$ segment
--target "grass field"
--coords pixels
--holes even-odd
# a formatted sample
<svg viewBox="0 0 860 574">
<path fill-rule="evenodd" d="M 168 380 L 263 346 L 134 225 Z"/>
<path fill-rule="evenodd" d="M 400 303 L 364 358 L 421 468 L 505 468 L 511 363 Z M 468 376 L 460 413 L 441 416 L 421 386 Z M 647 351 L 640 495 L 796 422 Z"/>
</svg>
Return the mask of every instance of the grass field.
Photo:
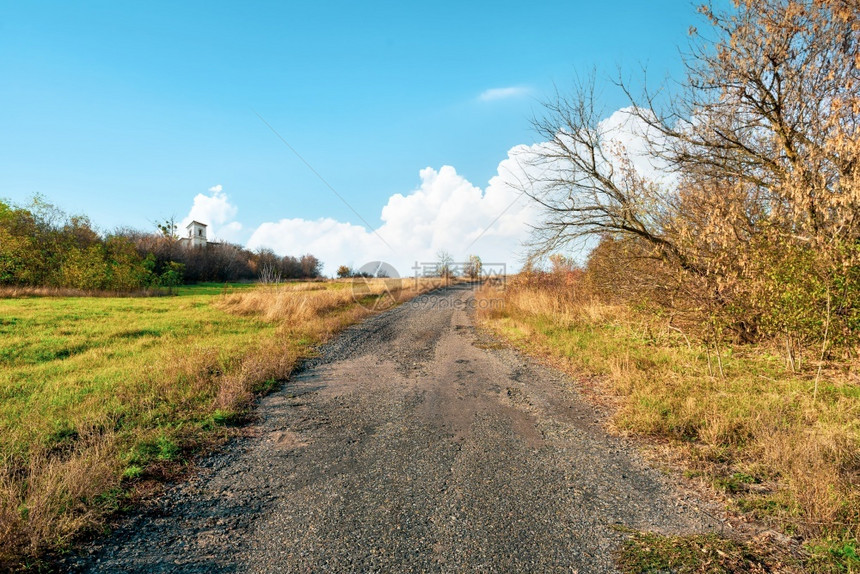
<svg viewBox="0 0 860 574">
<path fill-rule="evenodd" d="M 0 299 L 0 568 L 37 563 L 44 554 L 66 549 L 75 536 L 101 525 L 105 516 L 151 487 L 154 481 L 176 474 L 188 457 L 228 435 L 230 425 L 242 420 L 251 407 L 255 394 L 273 388 L 291 372 L 298 360 L 313 353 L 314 346 L 345 326 L 372 313 L 355 302 L 349 283 L 318 282 L 268 286 L 238 285 L 201 285 L 181 288 L 174 297 L 24 297 Z M 381 279 L 362 286 L 361 301 L 386 307 L 395 302 Z M 419 285 L 393 286 L 395 298 L 403 299 L 437 286 L 430 281 Z"/>
<path fill-rule="evenodd" d="M 860 387 L 854 366 L 831 364 L 818 377 L 816 368 L 791 374 L 776 350 L 762 346 L 728 347 L 709 351 L 667 326 L 667 319 L 621 306 L 604 305 L 594 299 L 570 297 L 574 289 L 546 289 L 513 280 L 503 292 L 486 287 L 478 297 L 501 300 L 504 305 L 479 305 L 482 323 L 529 352 L 536 354 L 573 373 L 586 392 L 615 412 L 610 422 L 617 432 L 655 438 L 660 460 L 677 460 L 687 477 L 718 493 L 736 516 L 752 519 L 805 544 L 807 555 L 804 567 L 815 572 L 860 572 L 860 481 Z M 692 542 L 667 541 L 665 549 L 691 548 Z"/>
</svg>

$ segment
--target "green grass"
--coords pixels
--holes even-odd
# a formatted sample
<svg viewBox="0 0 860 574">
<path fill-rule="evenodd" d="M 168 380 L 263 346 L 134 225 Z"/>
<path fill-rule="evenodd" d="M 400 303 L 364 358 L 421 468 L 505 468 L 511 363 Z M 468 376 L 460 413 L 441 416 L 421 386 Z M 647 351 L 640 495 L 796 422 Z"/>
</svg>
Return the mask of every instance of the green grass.
<svg viewBox="0 0 860 574">
<path fill-rule="evenodd" d="M 0 441 L 0 451 L 7 455 L 26 455 L 36 445 L 51 450 L 80 428 L 96 426 L 111 427 L 126 435 L 143 427 L 159 428 L 169 423 L 199 423 L 207 415 L 212 392 L 176 386 L 170 396 L 164 395 L 163 379 L 172 375 L 169 360 L 182 361 L 190 355 L 213 354 L 211 369 L 225 369 L 257 341 L 274 335 L 277 326 L 246 317 L 232 316 L 212 306 L 213 287 L 184 287 L 182 296 L 149 298 L 32 298 L 0 300 Z"/>
<path fill-rule="evenodd" d="M 187 296 L 191 295 L 195 296 L 216 295 L 237 292 L 261 287 L 259 283 L 245 282 L 238 283 L 234 282 L 227 282 L 223 283 L 217 282 L 203 282 L 195 284 L 184 285 L 174 288 L 174 293 L 181 296 Z"/>
<path fill-rule="evenodd" d="M 99 527 L 105 515 L 117 510 L 149 482 L 176 475 L 190 455 L 228 435 L 230 427 L 245 420 L 254 393 L 272 391 L 300 358 L 312 353 L 315 345 L 345 324 L 363 317 L 365 312 L 347 305 L 321 312 L 304 321 L 262 320 L 258 314 L 234 314 L 218 308 L 224 294 L 251 293 L 260 288 L 253 285 L 202 284 L 179 288 L 177 296 L 134 298 L 88 297 L 26 297 L 0 300 L 0 569 L 36 563 L 47 553 L 64 550 L 79 533 Z M 343 288 L 337 284 L 314 284 L 314 292 Z"/>
</svg>

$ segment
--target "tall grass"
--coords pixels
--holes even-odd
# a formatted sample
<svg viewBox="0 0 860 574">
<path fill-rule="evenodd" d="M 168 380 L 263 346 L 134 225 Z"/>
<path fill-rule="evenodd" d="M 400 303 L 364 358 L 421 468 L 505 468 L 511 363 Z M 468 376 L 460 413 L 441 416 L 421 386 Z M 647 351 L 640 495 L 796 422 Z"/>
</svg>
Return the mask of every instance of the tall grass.
<svg viewBox="0 0 860 574">
<path fill-rule="evenodd" d="M 708 347 L 678 331 L 666 317 L 621 305 L 608 305 L 595 298 L 578 282 L 522 277 L 509 282 L 505 292 L 485 286 L 478 297 L 497 300 L 495 305 L 478 305 L 481 322 L 531 351 L 544 356 L 596 386 L 590 390 L 613 406 L 612 426 L 620 432 L 666 439 L 688 474 L 721 492 L 734 512 L 751 517 L 789 535 L 801 537 L 809 547 L 857 569 L 860 564 L 852 558 L 860 531 L 860 391 L 855 364 L 827 364 L 819 377 L 815 367 L 800 373 L 790 372 L 777 350 L 764 345 Z"/>
<path fill-rule="evenodd" d="M 210 287 L 184 288 L 177 297 L 137 298 L 32 297 L 0 300 L 0 568 L 19 568 L 67 548 L 77 535 L 102 523 L 104 517 L 166 476 L 174 476 L 188 457 L 230 434 L 229 426 L 248 417 L 257 394 L 271 389 L 288 376 L 300 359 L 314 353 L 314 347 L 345 326 L 440 284 L 430 281 L 395 283 L 371 279 L 354 288 L 349 282 L 303 283 L 235 290 Z"/>
</svg>

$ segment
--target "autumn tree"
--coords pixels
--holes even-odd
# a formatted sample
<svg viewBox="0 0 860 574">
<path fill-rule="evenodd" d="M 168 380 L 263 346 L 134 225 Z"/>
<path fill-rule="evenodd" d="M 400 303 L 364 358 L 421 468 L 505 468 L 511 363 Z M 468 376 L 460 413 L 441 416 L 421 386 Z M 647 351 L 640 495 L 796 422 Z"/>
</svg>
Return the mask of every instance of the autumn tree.
<svg viewBox="0 0 860 574">
<path fill-rule="evenodd" d="M 545 220 L 531 244 L 537 253 L 548 253 L 574 240 L 593 237 L 612 244 L 612 249 L 597 250 L 591 258 L 623 255 L 653 262 L 641 270 L 654 273 L 654 282 L 675 282 L 670 300 L 686 295 L 687 307 L 703 310 L 743 338 L 795 332 L 826 339 L 834 321 L 841 320 L 841 332 L 856 330 L 858 246 L 860 242 L 860 152 L 857 129 L 860 112 L 860 27 L 857 3 L 849 0 L 736 0 L 732 9 L 724 11 L 702 6 L 713 40 L 696 39 L 687 61 L 687 83 L 667 102 L 660 91 L 637 95 L 622 82 L 632 104 L 620 129 L 606 121 L 591 80 L 580 85 L 570 97 L 558 95 L 535 125 L 548 142 L 537 148 L 525 192 L 544 208 Z M 631 137 L 642 144 L 651 169 L 642 170 L 642 150 L 630 150 Z M 590 265 L 606 270 L 606 263 Z"/>
<path fill-rule="evenodd" d="M 350 277 L 353 273 L 352 269 L 346 265 L 340 265 L 337 270 L 336 274 L 338 278 L 346 278 Z"/>
</svg>

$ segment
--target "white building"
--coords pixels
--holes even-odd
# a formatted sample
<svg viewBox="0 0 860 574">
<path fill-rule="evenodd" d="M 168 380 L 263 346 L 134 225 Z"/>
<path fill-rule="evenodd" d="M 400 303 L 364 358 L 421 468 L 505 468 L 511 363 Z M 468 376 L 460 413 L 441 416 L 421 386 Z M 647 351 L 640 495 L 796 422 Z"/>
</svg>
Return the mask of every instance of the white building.
<svg viewBox="0 0 860 574">
<path fill-rule="evenodd" d="M 188 233 L 186 237 L 180 239 L 181 242 L 192 247 L 201 247 L 207 245 L 207 233 L 206 231 L 207 225 L 197 221 L 193 221 L 188 224 L 186 228 Z"/>
</svg>

